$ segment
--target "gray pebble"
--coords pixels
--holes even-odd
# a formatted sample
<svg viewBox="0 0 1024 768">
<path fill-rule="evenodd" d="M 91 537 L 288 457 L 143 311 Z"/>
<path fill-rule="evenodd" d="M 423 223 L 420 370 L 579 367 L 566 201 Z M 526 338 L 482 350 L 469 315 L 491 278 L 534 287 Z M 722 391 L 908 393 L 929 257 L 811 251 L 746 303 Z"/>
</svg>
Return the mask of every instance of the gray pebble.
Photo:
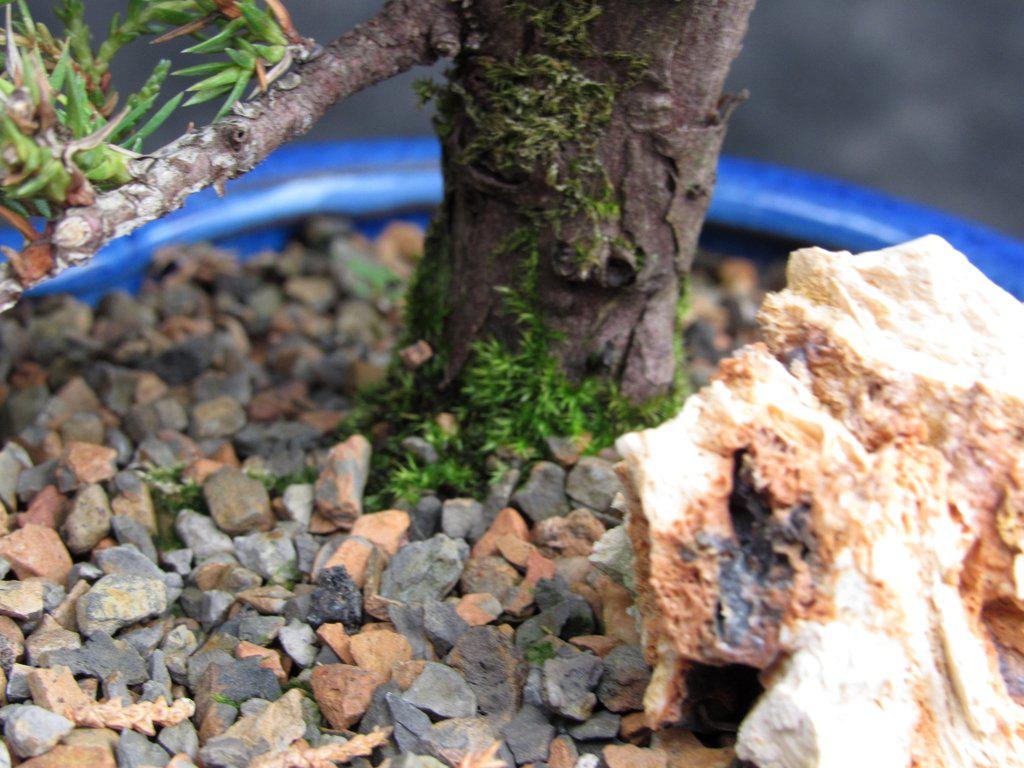
<svg viewBox="0 0 1024 768">
<path fill-rule="evenodd" d="M 442 718 L 475 716 L 477 709 L 476 697 L 464 678 L 456 670 L 442 664 L 428 662 L 413 684 L 402 696 L 405 701 L 421 710 Z"/>
<path fill-rule="evenodd" d="M 105 548 L 94 553 L 93 558 L 96 565 L 106 574 L 125 574 L 162 580 L 164 574 L 156 564 L 154 559 L 150 559 L 133 544 L 129 544 Z"/>
<path fill-rule="evenodd" d="M 424 752 L 424 739 L 430 734 L 431 722 L 427 715 L 395 693 L 387 693 L 384 698 L 389 709 L 394 727 L 393 737 L 402 752 L 419 753 Z"/>
<path fill-rule="evenodd" d="M 198 756 L 199 746 L 198 735 L 194 726 L 191 721 L 186 719 L 176 725 L 163 728 L 158 735 L 157 740 L 171 755 L 186 754 L 189 758 L 194 760 Z"/>
<path fill-rule="evenodd" d="M 312 515 L 314 498 L 314 486 L 310 484 L 295 484 L 287 487 L 282 496 L 282 503 L 285 515 L 285 519 L 297 522 L 304 526 L 308 526 Z"/>
<path fill-rule="evenodd" d="M 512 498 L 512 504 L 518 508 L 534 523 L 553 517 L 566 515 L 569 511 L 569 502 L 564 490 L 566 475 L 561 467 L 551 462 L 542 461 L 534 465 L 526 481 L 515 493 Z"/>
<path fill-rule="evenodd" d="M 208 630 L 220 624 L 235 601 L 234 594 L 221 590 L 200 590 L 192 586 L 183 590 L 178 602 L 185 614 L 199 622 L 204 629 Z"/>
<path fill-rule="evenodd" d="M 429 495 L 421 498 L 409 512 L 411 522 L 409 534 L 412 541 L 420 541 L 430 539 L 439 529 L 442 510 L 442 503 L 437 497 Z"/>
<path fill-rule="evenodd" d="M 75 676 L 89 676 L 103 680 L 118 672 L 123 674 L 126 684 L 131 685 L 142 684 L 149 676 L 144 661 L 138 652 L 124 641 L 111 639 L 110 635 L 103 632 L 96 632 L 80 649 L 66 649 L 54 651 L 49 654 L 48 660 L 51 666 L 63 665 L 69 667 Z"/>
<path fill-rule="evenodd" d="M 18 480 L 22 472 L 26 469 L 32 467 L 33 463 L 25 449 L 16 443 L 8 442 L 0 452 L 0 499 L 8 510 L 17 510 L 17 496 Z"/>
<path fill-rule="evenodd" d="M 74 725 L 70 720 L 41 707 L 33 705 L 26 705 L 20 707 L 7 718 L 4 724 L 4 736 L 11 749 L 18 757 L 25 758 L 38 756 L 48 751 L 73 730 Z"/>
<path fill-rule="evenodd" d="M 474 542 L 485 533 L 487 526 L 484 516 L 484 506 L 473 499 L 465 498 L 448 499 L 442 504 L 441 524 L 443 533 L 452 538 L 459 538 Z"/>
<path fill-rule="evenodd" d="M 70 552 L 74 554 L 83 554 L 91 551 L 96 544 L 111 531 L 111 510 L 107 494 L 99 484 L 90 484 L 79 490 L 74 499 L 71 510 L 60 529 L 61 535 Z"/>
<path fill-rule="evenodd" d="M 193 557 L 193 551 L 189 548 L 183 548 L 161 552 L 159 555 L 160 563 L 165 567 L 182 576 L 187 576 L 191 570 Z"/>
<path fill-rule="evenodd" d="M 594 456 L 583 456 L 568 474 L 565 487 L 566 492 L 572 500 L 598 512 L 604 512 L 609 508 L 616 494 L 622 492 L 622 486 L 611 462 Z"/>
<path fill-rule="evenodd" d="M 222 554 L 234 555 L 234 546 L 230 537 L 218 529 L 211 517 L 186 509 L 179 512 L 175 521 L 175 531 L 187 547 L 191 549 L 197 562 L 201 562 L 211 557 Z"/>
<path fill-rule="evenodd" d="M 279 630 L 278 639 L 283 649 L 299 666 L 304 668 L 312 665 L 316 657 L 317 650 L 315 633 L 309 625 L 296 620 L 293 620 Z"/>
<path fill-rule="evenodd" d="M 555 735 L 555 729 L 548 714 L 536 706 L 527 705 L 522 708 L 511 721 L 504 725 L 501 732 L 506 744 L 518 765 L 545 761 L 548 757 L 550 743 Z"/>
<path fill-rule="evenodd" d="M 578 740 L 610 740 L 617 737 L 620 727 L 621 715 L 602 710 L 596 713 L 583 723 L 568 728 L 569 735 Z"/>
<path fill-rule="evenodd" d="M 111 527 L 118 542 L 123 545 L 133 545 L 144 555 L 153 562 L 157 562 L 157 552 L 148 529 L 135 519 L 126 515 L 112 515 L 111 520 Z"/>
<path fill-rule="evenodd" d="M 400 549 L 392 559 L 382 575 L 380 593 L 382 597 L 401 602 L 412 603 L 443 599 L 453 588 L 461 575 L 463 564 L 469 553 L 466 543 L 439 533 L 427 541 L 413 542 Z"/>
<path fill-rule="evenodd" d="M 166 587 L 161 580 L 126 574 L 111 574 L 103 577 L 92 586 L 89 591 L 78 600 L 76 611 L 79 630 L 88 637 L 99 632 L 113 633 L 125 626 L 163 613 L 168 608 Z"/>
<path fill-rule="evenodd" d="M 146 736 L 131 729 L 123 729 L 116 750 L 117 763 L 119 768 L 142 768 L 156 766 L 165 766 L 171 757 L 164 748 L 149 740 Z"/>
<path fill-rule="evenodd" d="M 277 638 L 280 630 L 285 626 L 285 618 L 278 616 L 250 616 L 240 619 L 238 626 L 238 635 L 239 639 L 262 646 L 267 646 Z"/>
<path fill-rule="evenodd" d="M 232 467 L 223 467 L 209 476 L 203 484 L 203 493 L 212 517 L 220 530 L 232 535 L 245 534 L 257 530 L 268 530 L 273 524 L 273 519 L 268 492 L 262 483 L 247 476 L 239 470 Z"/>
<path fill-rule="evenodd" d="M 423 628 L 439 657 L 443 657 L 470 627 L 457 612 L 453 603 L 436 601 L 423 602 Z"/>
<path fill-rule="evenodd" d="M 546 706 L 553 712 L 570 719 L 582 722 L 589 718 L 597 702 L 597 697 L 592 691 L 597 685 L 602 673 L 601 659 L 588 653 L 576 653 L 570 656 L 545 660 L 543 667 L 543 695 Z"/>
<path fill-rule="evenodd" d="M 268 532 L 260 532 L 234 538 L 235 553 L 239 561 L 246 567 L 261 575 L 273 583 L 284 584 L 293 581 L 297 575 L 297 556 L 291 538 L 283 531 L 279 529 Z"/>
</svg>

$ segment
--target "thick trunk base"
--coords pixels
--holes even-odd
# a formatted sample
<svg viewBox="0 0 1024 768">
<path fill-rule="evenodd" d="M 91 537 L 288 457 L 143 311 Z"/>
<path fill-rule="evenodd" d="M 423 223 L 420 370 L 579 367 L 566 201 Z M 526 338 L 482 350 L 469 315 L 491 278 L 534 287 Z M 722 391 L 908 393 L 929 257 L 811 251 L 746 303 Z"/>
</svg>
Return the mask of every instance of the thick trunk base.
<svg viewBox="0 0 1024 768">
<path fill-rule="evenodd" d="M 550 334 L 552 352 L 571 381 L 599 377 L 635 403 L 668 395 L 676 385 L 680 363 L 676 340 L 680 284 L 690 264 L 711 191 L 727 113 L 721 99 L 723 80 L 741 41 L 754 0 L 520 0 L 477 0 L 465 11 L 467 35 L 449 85 L 435 93 L 444 148 L 446 196 L 413 299 L 413 331 L 426 337 L 444 357 L 444 382 L 457 380 L 481 340 L 494 340 L 513 347 L 520 342 L 524 322 L 535 322 Z"/>
</svg>

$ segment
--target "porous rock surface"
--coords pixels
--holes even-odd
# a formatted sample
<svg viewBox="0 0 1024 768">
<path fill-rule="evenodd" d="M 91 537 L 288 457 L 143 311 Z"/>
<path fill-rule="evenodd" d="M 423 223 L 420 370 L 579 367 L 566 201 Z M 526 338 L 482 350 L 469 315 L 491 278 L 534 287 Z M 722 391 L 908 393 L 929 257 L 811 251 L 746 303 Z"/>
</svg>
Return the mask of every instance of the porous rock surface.
<svg viewBox="0 0 1024 768">
<path fill-rule="evenodd" d="M 759 671 L 763 692 L 754 696 L 738 730 L 737 756 L 761 768 L 803 768 L 860 765 L 879 767 L 1024 766 L 1024 388 L 1024 306 L 990 282 L 946 242 L 934 236 L 856 256 L 809 247 L 791 255 L 787 289 L 766 298 L 760 317 L 763 343 L 749 344 L 721 364 L 717 378 L 692 398 L 676 418 L 656 429 L 625 436 L 617 443 L 630 502 L 629 533 L 634 546 L 645 652 L 655 671 L 644 702 L 650 724 L 692 722 L 715 678 Z"/>
</svg>

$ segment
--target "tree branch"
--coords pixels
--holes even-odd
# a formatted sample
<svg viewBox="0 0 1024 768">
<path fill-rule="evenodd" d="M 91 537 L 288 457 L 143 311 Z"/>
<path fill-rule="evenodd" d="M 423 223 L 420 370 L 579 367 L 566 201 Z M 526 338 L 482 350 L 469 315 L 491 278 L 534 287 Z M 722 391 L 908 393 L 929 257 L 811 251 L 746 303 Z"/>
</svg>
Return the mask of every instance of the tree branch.
<svg viewBox="0 0 1024 768">
<path fill-rule="evenodd" d="M 98 196 L 92 204 L 68 209 L 54 225 L 49 242 L 52 265 L 43 276 L 19 277 L 8 262 L 0 266 L 0 312 L 12 307 L 27 288 L 72 266 L 86 262 L 105 244 L 182 206 L 190 195 L 208 186 L 221 184 L 252 169 L 278 146 L 308 131 L 331 105 L 367 87 L 418 65 L 427 65 L 458 52 L 461 37 L 458 16 L 450 0 L 389 0 L 379 15 L 348 32 L 308 63 L 300 64 L 256 100 L 238 105 L 233 115 L 210 126 L 190 132 L 150 156 L 133 161 L 130 166 L 134 181 Z"/>
</svg>

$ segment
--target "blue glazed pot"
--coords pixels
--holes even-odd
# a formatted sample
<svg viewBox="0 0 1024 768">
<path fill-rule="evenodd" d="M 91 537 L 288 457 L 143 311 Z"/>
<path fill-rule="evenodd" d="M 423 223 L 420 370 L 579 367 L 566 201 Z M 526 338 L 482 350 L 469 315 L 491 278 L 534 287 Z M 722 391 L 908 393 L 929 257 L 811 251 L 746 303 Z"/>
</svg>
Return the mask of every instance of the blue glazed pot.
<svg viewBox="0 0 1024 768">
<path fill-rule="evenodd" d="M 30 290 L 30 295 L 69 292 L 91 303 L 112 289 L 138 290 L 154 251 L 167 245 L 210 240 L 237 251 L 241 257 L 285 245 L 297 219 L 312 214 L 335 213 L 353 217 L 369 235 L 393 217 L 425 221 L 442 194 L 438 144 L 431 138 L 296 144 L 277 151 L 249 175 L 228 184 L 228 194 L 219 200 L 211 189 L 196 195 L 180 210 L 110 244 L 89 264 L 68 271 Z M 955 217 L 834 180 L 753 161 L 723 157 L 704 237 L 705 243 L 720 250 L 756 255 L 777 254 L 799 244 L 816 244 L 855 251 L 876 249 L 927 234 L 939 234 L 968 256 L 977 267 L 1019 299 L 1024 299 L 1024 243 Z M 0 242 L 15 247 L 21 244 L 15 232 L 0 230 Z"/>
</svg>

